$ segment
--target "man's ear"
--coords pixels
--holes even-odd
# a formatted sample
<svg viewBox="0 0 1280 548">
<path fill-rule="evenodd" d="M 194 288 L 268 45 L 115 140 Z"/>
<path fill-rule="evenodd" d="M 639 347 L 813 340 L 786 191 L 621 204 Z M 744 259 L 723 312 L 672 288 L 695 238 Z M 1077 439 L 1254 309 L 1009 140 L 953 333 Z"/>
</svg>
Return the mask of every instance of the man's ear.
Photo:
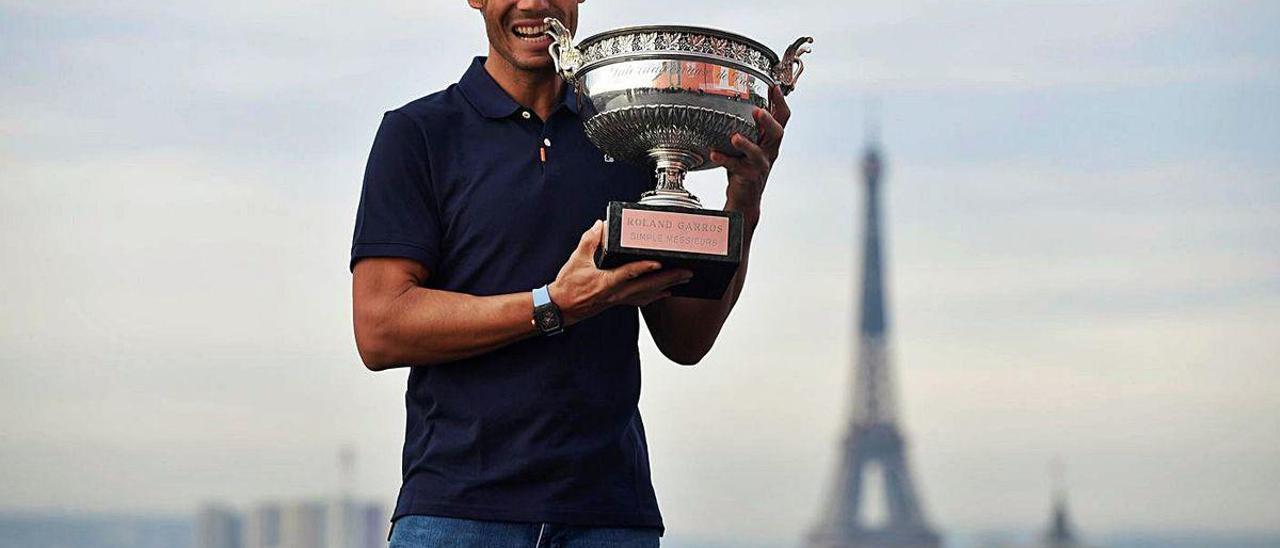
<svg viewBox="0 0 1280 548">
<path fill-rule="evenodd" d="M 484 0 L 467 0 L 470 7 L 477 10 L 482 10 L 484 6 Z"/>
</svg>

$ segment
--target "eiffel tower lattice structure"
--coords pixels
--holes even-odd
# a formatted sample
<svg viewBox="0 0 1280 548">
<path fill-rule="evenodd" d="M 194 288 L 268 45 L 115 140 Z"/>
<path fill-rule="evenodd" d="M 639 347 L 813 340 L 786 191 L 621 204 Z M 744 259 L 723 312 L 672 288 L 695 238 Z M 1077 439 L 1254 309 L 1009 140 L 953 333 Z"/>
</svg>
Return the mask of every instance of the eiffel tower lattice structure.
<svg viewBox="0 0 1280 548">
<path fill-rule="evenodd" d="M 842 452 L 825 510 L 807 539 L 809 548 L 938 548 L 941 540 L 929 524 L 911 476 L 906 455 L 906 443 L 898 425 L 890 359 L 883 278 L 880 195 L 882 168 L 879 148 L 873 140 L 862 161 L 862 172 L 866 187 L 864 245 L 859 343 L 853 390 L 853 407 L 848 432 L 841 447 Z M 866 522 L 867 504 L 876 495 L 883 496 L 885 515 L 883 522 L 873 524 Z M 878 469 L 884 493 L 872 493 L 867 477 Z"/>
</svg>

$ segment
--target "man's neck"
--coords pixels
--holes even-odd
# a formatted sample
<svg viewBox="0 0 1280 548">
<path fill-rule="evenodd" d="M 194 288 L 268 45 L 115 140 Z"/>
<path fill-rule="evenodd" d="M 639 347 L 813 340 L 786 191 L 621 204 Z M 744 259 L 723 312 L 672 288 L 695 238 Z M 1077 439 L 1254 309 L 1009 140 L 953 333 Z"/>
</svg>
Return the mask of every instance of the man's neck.
<svg viewBox="0 0 1280 548">
<path fill-rule="evenodd" d="M 561 100 L 562 82 L 558 74 L 552 70 L 534 72 L 518 69 L 491 49 L 484 65 L 485 70 L 504 91 L 519 104 L 533 111 L 543 120 L 548 120 Z"/>
</svg>

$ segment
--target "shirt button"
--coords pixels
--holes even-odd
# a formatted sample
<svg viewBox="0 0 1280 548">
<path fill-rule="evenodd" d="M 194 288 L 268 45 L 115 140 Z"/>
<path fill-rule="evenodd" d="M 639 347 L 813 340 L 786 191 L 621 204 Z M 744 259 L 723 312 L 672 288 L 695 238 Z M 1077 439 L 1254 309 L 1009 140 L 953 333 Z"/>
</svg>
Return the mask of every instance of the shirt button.
<svg viewBox="0 0 1280 548">
<path fill-rule="evenodd" d="M 529 119 L 531 118 L 531 114 L 527 111 L 523 111 L 522 110 L 521 115 L 524 119 Z"/>
<path fill-rule="evenodd" d="M 544 146 L 550 147 L 551 146 L 551 142 L 549 138 L 544 138 L 543 142 Z"/>
</svg>

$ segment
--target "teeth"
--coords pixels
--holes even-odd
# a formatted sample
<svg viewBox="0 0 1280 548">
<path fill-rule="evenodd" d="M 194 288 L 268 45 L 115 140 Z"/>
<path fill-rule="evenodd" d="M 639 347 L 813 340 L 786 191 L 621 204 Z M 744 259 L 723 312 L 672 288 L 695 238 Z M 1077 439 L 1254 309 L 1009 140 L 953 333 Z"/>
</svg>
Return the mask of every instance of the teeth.
<svg viewBox="0 0 1280 548">
<path fill-rule="evenodd" d="M 529 26 L 516 26 L 514 30 L 517 34 L 529 36 L 534 36 L 543 34 L 550 28 L 549 24 L 541 24 L 543 25 Z"/>
</svg>

